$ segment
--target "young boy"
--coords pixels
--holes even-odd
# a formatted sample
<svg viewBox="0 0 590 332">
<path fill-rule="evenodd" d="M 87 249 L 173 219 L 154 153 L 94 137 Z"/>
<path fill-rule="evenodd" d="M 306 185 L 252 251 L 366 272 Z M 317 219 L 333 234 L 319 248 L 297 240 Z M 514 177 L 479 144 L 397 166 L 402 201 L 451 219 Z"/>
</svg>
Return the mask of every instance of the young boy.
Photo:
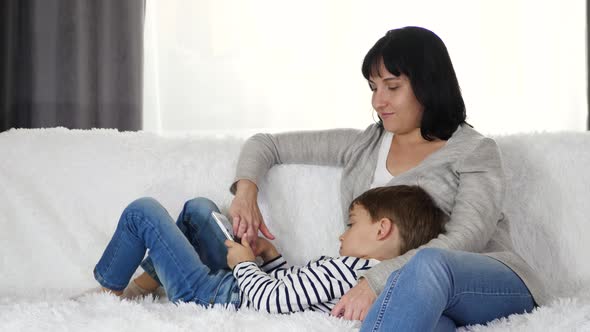
<svg viewBox="0 0 590 332">
<path fill-rule="evenodd" d="M 362 274 L 380 261 L 393 258 L 426 243 L 443 231 L 446 217 L 424 190 L 416 186 L 394 186 L 370 189 L 351 202 L 348 228 L 340 237 L 340 257 L 334 258 L 323 256 L 300 267 L 289 267 L 273 245 L 265 239 L 257 238 L 256 253 L 250 248 L 248 238 L 243 238 L 240 243 L 227 240 L 227 266 L 217 250 L 200 252 L 210 252 L 211 257 L 200 257 L 196 248 L 207 244 L 189 242 L 186 237 L 192 237 L 185 226 L 181 233 L 178 226 L 166 221 L 168 214 L 154 199 L 141 199 L 131 204 L 123 213 L 114 235 L 94 270 L 95 278 L 101 285 L 100 291 L 111 292 L 126 298 L 143 295 L 157 288 L 158 282 L 163 285 L 170 301 L 194 302 L 201 305 L 230 304 L 238 308 L 248 307 L 273 313 L 287 313 L 308 310 L 330 312 L 335 303 L 354 285 Z M 145 289 L 129 280 L 145 254 L 148 248 L 159 282 L 152 280 L 155 288 Z M 204 218 L 201 224 L 190 226 L 205 231 L 222 233 L 209 218 Z M 212 234 L 202 239 L 210 241 L 209 246 L 222 245 L 216 241 L 224 235 Z M 260 256 L 264 263 L 259 267 L 255 262 L 255 256 Z"/>
<path fill-rule="evenodd" d="M 270 242 L 258 237 L 256 254 L 249 246 L 248 238 L 241 240 L 242 244 L 231 241 L 225 241 L 228 248 L 228 266 L 233 269 L 233 274 L 240 289 L 241 301 L 240 307 L 251 307 L 273 313 L 287 313 L 307 310 L 329 312 L 342 296 L 357 283 L 357 279 L 367 270 L 382 260 L 391 259 L 426 243 L 443 231 L 446 217 L 424 190 L 416 186 L 394 186 L 375 188 L 362 194 L 351 203 L 347 229 L 340 237 L 340 257 L 334 258 L 323 256 L 300 267 L 288 267 L 286 262 Z M 254 261 L 256 256 L 260 256 L 265 263 L 259 267 Z"/>
</svg>

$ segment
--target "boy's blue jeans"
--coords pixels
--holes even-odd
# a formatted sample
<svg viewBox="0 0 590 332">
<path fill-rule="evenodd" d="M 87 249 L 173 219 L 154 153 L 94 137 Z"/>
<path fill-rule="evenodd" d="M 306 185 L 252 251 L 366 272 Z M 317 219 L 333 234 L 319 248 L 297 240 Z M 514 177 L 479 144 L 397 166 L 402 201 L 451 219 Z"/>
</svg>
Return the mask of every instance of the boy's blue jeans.
<svg viewBox="0 0 590 332">
<path fill-rule="evenodd" d="M 385 288 L 371 308 L 362 325 L 361 332 L 372 331 L 455 331 L 456 327 L 475 324 L 481 324 L 516 313 L 530 312 L 535 306 L 531 293 L 519 277 L 509 268 L 499 261 L 483 255 L 459 251 L 426 248 L 418 251 L 405 266 L 391 274 Z"/>
<path fill-rule="evenodd" d="M 226 263 L 227 249 L 224 244 L 225 237 L 211 216 L 211 211 L 220 211 L 213 202 L 205 198 L 197 198 L 186 202 L 176 224 L 165 209 L 153 198 L 141 198 L 131 203 L 123 212 L 115 232 L 94 270 L 95 279 L 104 287 L 116 291 L 124 290 L 140 263 L 147 273 L 164 287 L 170 301 L 194 302 L 207 306 L 213 304 L 232 304 L 237 307 L 239 303 L 239 289 L 236 281 Z M 149 250 L 147 258 L 142 262 L 147 249 Z"/>
</svg>

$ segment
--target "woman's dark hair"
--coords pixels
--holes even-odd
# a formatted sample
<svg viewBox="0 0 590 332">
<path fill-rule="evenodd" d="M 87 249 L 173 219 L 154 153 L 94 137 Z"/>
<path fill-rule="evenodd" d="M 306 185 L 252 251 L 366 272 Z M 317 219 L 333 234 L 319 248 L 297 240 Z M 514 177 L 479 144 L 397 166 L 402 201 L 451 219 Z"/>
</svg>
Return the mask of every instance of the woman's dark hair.
<svg viewBox="0 0 590 332">
<path fill-rule="evenodd" d="M 435 238 L 441 233 L 445 232 L 445 224 L 448 220 L 447 216 L 436 204 L 429 194 L 419 186 L 397 185 L 398 186 L 378 187 L 369 190 L 354 199 L 351 203 L 349 209 L 352 210 L 355 205 L 360 205 L 368 212 L 374 223 L 382 218 L 388 218 L 395 223 L 399 230 L 401 239 L 400 254 L 403 254 L 409 250 L 417 248 Z"/>
<path fill-rule="evenodd" d="M 368 81 L 371 76 L 379 75 L 379 68 L 381 60 L 389 72 L 396 76 L 404 74 L 408 77 L 415 96 L 423 107 L 423 114 L 421 122 L 421 134 L 424 139 L 429 140 L 436 138 L 446 140 L 450 138 L 459 125 L 465 123 L 466 116 L 465 105 L 461 93 L 458 81 L 448 52 L 443 42 L 435 33 L 420 27 L 405 27 L 388 31 L 385 36 L 378 40 L 365 56 L 362 66 L 362 74 Z M 380 126 L 384 126 L 380 120 Z"/>
</svg>

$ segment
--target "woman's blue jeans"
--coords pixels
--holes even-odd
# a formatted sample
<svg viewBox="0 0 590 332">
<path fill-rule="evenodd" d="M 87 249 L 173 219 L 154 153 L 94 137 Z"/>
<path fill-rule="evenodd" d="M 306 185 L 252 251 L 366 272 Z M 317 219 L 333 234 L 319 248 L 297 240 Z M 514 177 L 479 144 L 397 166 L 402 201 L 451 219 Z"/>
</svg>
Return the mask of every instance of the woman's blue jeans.
<svg viewBox="0 0 590 332">
<path fill-rule="evenodd" d="M 239 287 L 226 263 L 227 249 L 224 244 L 225 237 L 212 218 L 211 211 L 220 211 L 213 202 L 205 198 L 197 198 L 186 202 L 176 224 L 162 205 L 152 198 L 141 198 L 129 204 L 122 214 L 115 232 L 94 270 L 95 279 L 104 287 L 116 291 L 123 290 L 140 264 L 147 273 L 164 287 L 170 301 L 195 302 L 202 305 L 227 304 L 239 305 Z M 147 249 L 149 250 L 147 258 L 142 262 Z"/>
<path fill-rule="evenodd" d="M 484 324 L 495 319 L 517 313 L 531 312 L 535 305 L 531 293 L 522 281 L 512 270 L 502 263 L 484 255 L 466 252 L 431 248 L 425 248 L 417 252 L 405 266 L 391 274 L 386 286 L 370 310 L 362 325 L 361 331 L 417 331 L 421 332 L 432 331 L 455 331 L 456 327 L 475 324 Z"/>
</svg>

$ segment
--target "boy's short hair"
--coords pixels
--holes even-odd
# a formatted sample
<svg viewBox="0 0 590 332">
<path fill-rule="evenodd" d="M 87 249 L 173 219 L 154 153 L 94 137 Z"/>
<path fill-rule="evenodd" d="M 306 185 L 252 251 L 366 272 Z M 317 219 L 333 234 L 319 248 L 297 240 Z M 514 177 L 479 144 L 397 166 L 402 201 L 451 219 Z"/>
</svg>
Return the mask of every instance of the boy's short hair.
<svg viewBox="0 0 590 332">
<path fill-rule="evenodd" d="M 355 205 L 359 205 L 366 209 L 374 222 L 384 218 L 389 218 L 399 229 L 401 240 L 400 255 L 412 249 L 417 248 L 435 238 L 444 231 L 444 225 L 449 217 L 439 208 L 431 197 L 425 190 L 418 186 L 399 185 L 397 186 L 379 187 L 371 189 L 362 194 L 353 200 L 349 207 L 350 211 Z"/>
</svg>

